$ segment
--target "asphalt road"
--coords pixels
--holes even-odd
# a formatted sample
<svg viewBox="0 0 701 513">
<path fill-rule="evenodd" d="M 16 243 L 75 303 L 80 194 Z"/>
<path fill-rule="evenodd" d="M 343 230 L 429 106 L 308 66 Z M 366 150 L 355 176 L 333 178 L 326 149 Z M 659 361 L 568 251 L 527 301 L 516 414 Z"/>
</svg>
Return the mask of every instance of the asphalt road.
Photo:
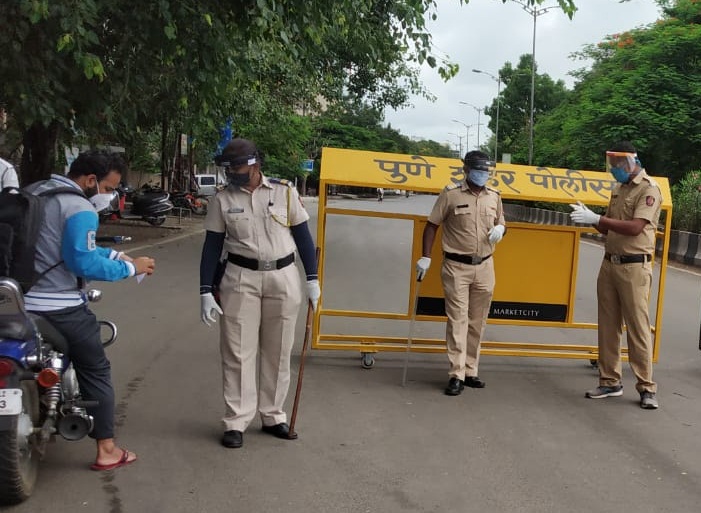
<svg viewBox="0 0 701 513">
<path fill-rule="evenodd" d="M 157 273 L 139 285 L 134 281 L 103 285 L 104 299 L 94 310 L 119 324 L 120 340 L 109 349 L 117 392 L 118 442 L 138 453 L 139 462 L 113 472 L 97 473 L 87 469 L 94 455 L 92 441 L 70 442 L 60 440 L 49 447 L 34 496 L 11 512 L 209 513 L 222 512 L 568 512 L 696 512 L 701 504 L 701 353 L 698 349 L 700 277 L 696 271 L 668 269 L 660 361 L 655 368 L 661 407 L 657 412 L 640 410 L 631 371 L 625 366 L 625 396 L 596 401 L 584 399 L 584 390 L 596 386 L 596 372 L 586 361 L 484 356 L 479 370 L 488 387 L 448 398 L 441 392 L 447 381 L 446 355 L 412 354 L 409 386 L 400 387 L 403 354 L 379 353 L 373 370 L 361 370 L 358 352 L 312 350 L 307 360 L 303 393 L 297 424 L 299 441 L 282 441 L 262 433 L 257 419 L 244 435 L 244 448 L 231 451 L 220 446 L 222 403 L 217 331 L 199 322 L 198 270 L 202 233 L 192 225 L 174 240 L 163 239 L 133 254 L 148 254 L 157 258 Z M 409 227 L 402 222 L 336 218 L 330 221 L 324 303 L 330 308 L 363 306 L 388 311 L 405 309 L 411 269 Z M 576 320 L 595 320 L 595 277 L 601 257 L 601 246 L 582 243 Z M 343 206 L 428 213 L 432 197 L 386 198 L 382 203 L 369 200 L 335 200 Z M 337 320 L 335 328 L 349 332 L 381 329 L 390 334 L 407 332 L 407 324 Z M 519 337 L 559 340 L 592 336 L 551 329 L 547 333 L 520 328 Z M 441 323 L 417 326 L 418 334 L 442 335 Z M 490 325 L 486 336 L 492 340 L 514 333 Z M 296 354 L 301 350 L 304 312 L 300 312 Z M 306 203 L 315 217 L 316 202 Z M 132 248 L 152 242 L 133 241 Z"/>
</svg>

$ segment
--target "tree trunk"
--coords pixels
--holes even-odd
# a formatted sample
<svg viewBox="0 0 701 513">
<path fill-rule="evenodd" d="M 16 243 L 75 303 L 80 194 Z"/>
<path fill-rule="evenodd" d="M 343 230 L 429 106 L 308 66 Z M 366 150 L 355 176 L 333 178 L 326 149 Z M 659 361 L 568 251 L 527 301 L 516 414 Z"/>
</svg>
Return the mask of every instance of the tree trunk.
<svg viewBox="0 0 701 513">
<path fill-rule="evenodd" d="M 56 145 L 60 129 L 59 123 L 55 121 L 45 126 L 37 121 L 24 132 L 23 139 L 23 150 L 20 171 L 20 182 L 22 186 L 41 180 L 48 179 L 52 173 L 56 171 Z"/>
</svg>

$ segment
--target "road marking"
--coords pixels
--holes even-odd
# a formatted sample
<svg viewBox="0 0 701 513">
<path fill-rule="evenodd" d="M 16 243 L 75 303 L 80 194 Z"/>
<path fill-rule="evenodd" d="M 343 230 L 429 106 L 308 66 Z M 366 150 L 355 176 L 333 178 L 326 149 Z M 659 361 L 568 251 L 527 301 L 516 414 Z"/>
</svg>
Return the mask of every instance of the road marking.
<svg viewBox="0 0 701 513">
<path fill-rule="evenodd" d="M 204 229 L 199 229 L 199 230 L 184 234 L 183 234 L 148 244 L 143 245 L 138 247 L 128 248 L 127 252 L 130 253 L 143 250 L 149 248 L 160 245 L 165 244 L 203 233 L 207 230 Z"/>
</svg>

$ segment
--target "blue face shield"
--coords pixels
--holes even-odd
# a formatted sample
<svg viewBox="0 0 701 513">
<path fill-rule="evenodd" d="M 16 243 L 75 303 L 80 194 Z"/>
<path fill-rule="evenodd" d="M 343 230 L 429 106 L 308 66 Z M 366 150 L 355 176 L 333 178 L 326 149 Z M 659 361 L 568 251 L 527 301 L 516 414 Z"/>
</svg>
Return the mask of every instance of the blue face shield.
<svg viewBox="0 0 701 513">
<path fill-rule="evenodd" d="M 483 187 L 487 182 L 490 176 L 490 171 L 481 170 L 475 169 L 470 169 L 468 172 L 468 180 L 475 185 L 479 187 Z"/>
</svg>

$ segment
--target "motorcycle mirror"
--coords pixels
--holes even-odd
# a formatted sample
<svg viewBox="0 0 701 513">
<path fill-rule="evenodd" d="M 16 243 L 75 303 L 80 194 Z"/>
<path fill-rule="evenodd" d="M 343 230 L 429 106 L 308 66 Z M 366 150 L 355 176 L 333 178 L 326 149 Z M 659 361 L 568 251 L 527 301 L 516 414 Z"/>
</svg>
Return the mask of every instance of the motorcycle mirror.
<svg viewBox="0 0 701 513">
<path fill-rule="evenodd" d="M 102 296 L 102 292 L 100 290 L 96 289 L 89 289 L 87 293 L 87 297 L 89 302 L 98 302 L 100 301 Z"/>
</svg>

